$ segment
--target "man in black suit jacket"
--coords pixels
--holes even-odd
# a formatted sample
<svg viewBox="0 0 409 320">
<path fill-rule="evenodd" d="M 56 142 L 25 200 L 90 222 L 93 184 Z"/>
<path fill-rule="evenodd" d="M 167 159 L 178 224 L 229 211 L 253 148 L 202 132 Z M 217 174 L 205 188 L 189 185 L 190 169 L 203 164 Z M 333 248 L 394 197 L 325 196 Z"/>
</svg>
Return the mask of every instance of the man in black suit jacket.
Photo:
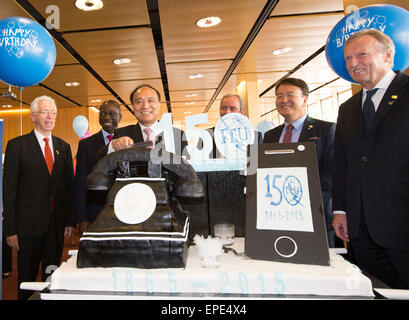
<svg viewBox="0 0 409 320">
<path fill-rule="evenodd" d="M 237 113 L 244 114 L 244 102 L 240 95 L 235 93 L 230 93 L 232 94 L 227 94 L 223 96 L 220 102 L 219 113 L 221 117 L 230 113 Z M 211 155 L 210 153 L 210 158 L 220 158 L 221 155 L 216 146 L 214 138 L 214 133 L 215 127 L 207 129 L 211 136 L 213 140 L 213 150 Z M 262 136 L 260 132 L 254 129 L 254 143 L 258 144 L 262 142 Z M 200 150 L 203 146 L 202 140 L 198 143 L 198 147 Z"/>
<path fill-rule="evenodd" d="M 328 122 L 308 117 L 306 108 L 309 92 L 308 86 L 303 80 L 295 78 L 285 78 L 276 85 L 276 105 L 278 112 L 285 118 L 285 123 L 273 129 L 266 132 L 263 141 L 265 143 L 282 143 L 286 134 L 289 130 L 288 125 L 292 124 L 291 137 L 290 142 L 302 142 L 313 141 L 316 145 L 316 152 L 320 178 L 321 190 L 324 208 L 327 233 L 329 247 L 335 247 L 335 240 L 334 231 L 331 225 L 333 217 L 332 212 L 331 182 L 333 147 L 335 132 L 335 123 Z"/>
<path fill-rule="evenodd" d="M 362 90 L 340 106 L 334 146 L 333 199 L 334 219 L 333 224 L 336 234 L 342 239 L 350 242 L 358 266 L 393 288 L 402 288 L 409 289 L 409 162 L 409 76 L 399 72 L 392 71 L 395 48 L 393 42 L 389 37 L 374 29 L 357 32 L 349 38 L 344 47 L 344 53 L 347 69 L 352 78 L 363 86 Z"/>
<path fill-rule="evenodd" d="M 69 144 L 51 134 L 55 124 L 57 109 L 53 99 L 46 96 L 35 98 L 31 105 L 31 119 L 33 120 L 35 129 L 29 133 L 10 140 L 7 145 L 5 155 L 3 185 L 4 231 L 8 245 L 18 252 L 18 299 L 26 299 L 31 292 L 20 289 L 20 283 L 35 281 L 41 261 L 42 269 L 42 280 L 46 282 L 46 277 L 59 265 L 63 249 L 64 237 L 70 237 L 73 230 L 74 222 L 72 197 L 73 175 L 73 170 L 71 150 Z"/>
<path fill-rule="evenodd" d="M 134 110 L 134 114 L 138 122 L 136 125 L 131 125 L 115 130 L 115 138 L 108 146 L 101 148 L 98 152 L 98 159 L 111 152 L 131 147 L 134 143 L 150 140 L 154 142 L 154 144 L 162 141 L 162 133 L 159 137 L 155 137 L 153 131 L 158 124 L 159 113 L 160 109 L 160 92 L 151 86 L 146 84 L 142 84 L 135 88 L 130 95 L 130 100 Z M 182 155 L 187 142 L 182 131 L 176 128 L 173 128 L 175 150 L 175 154 Z M 149 137 L 146 130 L 150 130 Z"/>
<path fill-rule="evenodd" d="M 114 130 L 117 128 L 122 116 L 120 106 L 118 103 L 112 100 L 108 100 L 103 102 L 100 106 L 99 111 L 99 122 L 102 128 L 99 132 L 80 141 L 78 146 L 76 171 L 74 183 L 74 205 L 76 216 L 76 220 L 80 233 L 83 233 L 87 228 L 95 219 L 105 204 L 106 192 L 98 191 L 87 191 L 85 186 L 86 178 L 96 163 L 96 156 L 99 149 L 109 143 L 114 138 Z"/>
</svg>

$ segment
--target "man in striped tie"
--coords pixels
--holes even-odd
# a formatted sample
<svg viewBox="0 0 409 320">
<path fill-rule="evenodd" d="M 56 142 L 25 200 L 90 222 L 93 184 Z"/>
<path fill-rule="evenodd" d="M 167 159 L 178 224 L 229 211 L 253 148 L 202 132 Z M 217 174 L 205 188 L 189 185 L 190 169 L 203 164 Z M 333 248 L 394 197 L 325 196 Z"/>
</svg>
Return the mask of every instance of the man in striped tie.
<svg viewBox="0 0 409 320">
<path fill-rule="evenodd" d="M 47 277 L 59 266 L 65 237 L 70 237 L 73 230 L 74 223 L 72 193 L 73 175 L 73 169 L 70 145 L 52 134 L 57 114 L 57 108 L 54 100 L 47 96 L 42 96 L 35 99 L 31 104 L 30 115 L 34 125 L 34 130 L 29 133 L 10 140 L 7 144 L 5 155 L 3 183 L 4 235 L 9 246 L 17 251 L 18 279 L 18 299 L 27 299 L 32 292 L 20 289 L 20 283 L 35 281 L 41 262 L 42 270 L 42 281 L 46 281 Z"/>
</svg>

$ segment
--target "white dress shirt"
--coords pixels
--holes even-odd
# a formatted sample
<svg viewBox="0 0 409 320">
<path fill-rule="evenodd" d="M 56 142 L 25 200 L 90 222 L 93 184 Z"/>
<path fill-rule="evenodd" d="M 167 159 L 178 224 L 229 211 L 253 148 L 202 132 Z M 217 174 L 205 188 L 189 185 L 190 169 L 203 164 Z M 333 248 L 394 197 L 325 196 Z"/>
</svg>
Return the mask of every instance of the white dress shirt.
<svg viewBox="0 0 409 320">
<path fill-rule="evenodd" d="M 48 137 L 41 134 L 38 130 L 34 129 L 34 132 L 37 139 L 41 148 L 44 158 L 45 156 L 45 141 L 42 139 L 47 138 L 49 138 L 48 144 L 49 144 L 51 150 L 52 158 L 53 156 L 53 161 L 55 160 L 54 157 L 54 153 L 52 140 L 52 136 L 51 133 Z"/>
</svg>

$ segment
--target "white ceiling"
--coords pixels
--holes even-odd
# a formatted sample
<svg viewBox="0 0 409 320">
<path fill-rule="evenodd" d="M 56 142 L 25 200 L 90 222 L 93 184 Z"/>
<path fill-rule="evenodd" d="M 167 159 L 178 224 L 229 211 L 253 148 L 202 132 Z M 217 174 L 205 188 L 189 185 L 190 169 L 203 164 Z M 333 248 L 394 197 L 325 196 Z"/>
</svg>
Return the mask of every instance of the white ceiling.
<svg viewBox="0 0 409 320">
<path fill-rule="evenodd" d="M 27 104 L 36 96 L 46 94 L 55 98 L 59 107 L 72 107 L 85 108 L 98 104 L 90 101 L 98 98 L 102 100 L 112 99 L 129 105 L 129 94 L 135 86 L 144 83 L 151 84 L 159 90 L 162 96 L 162 112 L 171 111 L 175 123 L 182 124 L 185 116 L 208 111 L 209 121 L 218 120 L 218 107 L 222 94 L 233 92 L 241 81 L 249 76 L 257 76 L 259 94 L 324 46 L 329 33 L 335 24 L 344 16 L 342 0 L 283 0 L 277 1 L 249 0 L 104 0 L 104 6 L 100 11 L 84 12 L 77 9 L 73 0 L 58 1 L 52 0 L 0 0 L 0 19 L 16 16 L 28 17 L 34 20 L 47 17 L 46 8 L 50 5 L 57 5 L 60 11 L 60 28 L 55 30 L 58 37 L 54 38 L 57 49 L 57 62 L 51 74 L 39 85 L 26 88 L 22 91 L 22 101 Z M 312 90 L 338 77 L 327 65 L 324 51 L 292 75 L 306 80 Z M 223 87 L 221 84 L 239 51 L 267 3 L 276 3 L 276 5 L 234 69 Z M 196 21 L 206 16 L 218 16 L 223 20 L 217 27 L 201 29 L 196 26 Z M 330 94 L 331 90 L 343 91 L 351 84 L 341 79 L 316 91 L 315 94 Z M 265 112 L 273 108 L 272 89 L 259 98 Z M 291 46 L 293 51 L 281 56 L 272 56 L 272 49 Z M 122 126 L 135 121 L 130 111 L 124 105 Z M 0 97 L 0 106 L 10 104 L 17 108 L 21 102 Z M 126 57 L 132 60 L 131 64 L 117 66 L 111 61 Z M 73 81 L 81 82 L 79 87 L 66 87 L 64 83 Z M 202 78 L 190 80 L 188 75 L 202 73 Z M 8 91 L 8 86 L 0 81 L 0 92 Z M 160 18 L 160 30 L 155 28 L 155 15 Z M 20 97 L 19 88 L 12 87 L 12 91 Z M 157 4 L 158 12 L 147 10 Z M 158 38 L 162 40 L 163 50 L 160 42 L 154 42 Z M 196 97 L 185 97 L 194 92 Z M 165 102 L 169 96 L 169 105 Z"/>
</svg>

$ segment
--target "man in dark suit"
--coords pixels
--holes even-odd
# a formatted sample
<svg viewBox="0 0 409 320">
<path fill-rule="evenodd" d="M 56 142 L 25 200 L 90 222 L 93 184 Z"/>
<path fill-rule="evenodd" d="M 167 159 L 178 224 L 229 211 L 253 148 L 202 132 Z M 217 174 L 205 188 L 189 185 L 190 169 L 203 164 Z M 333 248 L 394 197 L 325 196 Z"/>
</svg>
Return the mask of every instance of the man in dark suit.
<svg viewBox="0 0 409 320">
<path fill-rule="evenodd" d="M 230 93 L 223 96 L 220 102 L 219 112 L 220 118 L 230 113 L 237 113 L 244 114 L 244 102 L 242 98 L 239 94 L 234 93 Z M 211 155 L 210 153 L 210 157 L 216 158 L 220 158 L 221 155 L 216 146 L 214 139 L 214 133 L 215 127 L 207 129 L 213 139 L 213 150 Z M 262 142 L 262 136 L 260 132 L 254 129 L 254 143 L 258 144 Z M 198 148 L 202 149 L 202 140 L 198 144 Z"/>
<path fill-rule="evenodd" d="M 346 241 L 350 241 L 355 259 L 358 266 L 393 288 L 409 289 L 409 175 L 409 76 L 392 70 L 395 48 L 392 40 L 386 35 L 374 29 L 360 31 L 352 35 L 345 44 L 344 53 L 347 69 L 353 80 L 362 85 L 363 89 L 340 106 L 334 146 L 333 189 L 333 201 L 334 217 L 333 226 L 337 236 Z"/>
<path fill-rule="evenodd" d="M 159 122 L 158 122 L 160 107 L 160 93 L 153 87 L 146 84 L 142 84 L 135 88 L 130 95 L 130 100 L 132 104 L 135 116 L 138 121 L 137 125 L 131 125 L 115 130 L 115 138 L 107 147 L 101 148 L 98 152 L 98 159 L 108 153 L 119 150 L 131 147 L 134 143 L 146 141 L 152 141 L 154 145 L 162 141 L 162 133 L 158 138 L 154 134 L 154 129 L 158 126 Z M 176 154 L 181 155 L 187 143 L 182 131 L 176 128 L 173 128 L 175 151 Z"/>
<path fill-rule="evenodd" d="M 335 132 L 335 123 L 328 122 L 312 118 L 307 115 L 307 104 L 309 92 L 308 86 L 303 80 L 295 78 L 286 78 L 277 83 L 275 90 L 277 111 L 285 118 L 285 123 L 273 129 L 266 132 L 263 141 L 265 143 L 302 142 L 313 141 L 316 145 L 316 152 L 320 178 L 321 190 L 324 208 L 327 233 L 329 247 L 335 247 L 335 238 L 334 231 L 331 225 L 333 217 L 332 212 L 331 182 L 333 147 Z"/>
<path fill-rule="evenodd" d="M 102 128 L 99 132 L 91 136 L 80 141 L 78 147 L 76 171 L 74 183 L 74 205 L 79 232 L 83 233 L 87 228 L 95 219 L 105 204 L 106 192 L 99 191 L 87 192 L 85 184 L 86 178 L 96 163 L 96 155 L 99 149 L 111 142 L 114 136 L 114 130 L 117 128 L 122 116 L 120 106 L 118 103 L 112 100 L 108 100 L 103 102 L 100 106 L 99 111 L 99 122 Z"/>
<path fill-rule="evenodd" d="M 39 269 L 40 261 L 42 266 L 42 281 L 46 281 L 46 277 L 59 265 L 63 248 L 64 238 L 72 235 L 74 223 L 72 195 L 73 179 L 73 170 L 71 150 L 69 145 L 61 139 L 52 135 L 57 113 L 57 109 L 54 100 L 46 95 L 34 99 L 31 105 L 31 119 L 33 120 L 35 129 L 27 134 L 13 139 L 8 142 L 5 154 L 3 183 L 4 231 L 8 245 L 18 252 L 18 299 L 27 299 L 31 292 L 20 289 L 20 283 L 35 281 Z"/>
</svg>

